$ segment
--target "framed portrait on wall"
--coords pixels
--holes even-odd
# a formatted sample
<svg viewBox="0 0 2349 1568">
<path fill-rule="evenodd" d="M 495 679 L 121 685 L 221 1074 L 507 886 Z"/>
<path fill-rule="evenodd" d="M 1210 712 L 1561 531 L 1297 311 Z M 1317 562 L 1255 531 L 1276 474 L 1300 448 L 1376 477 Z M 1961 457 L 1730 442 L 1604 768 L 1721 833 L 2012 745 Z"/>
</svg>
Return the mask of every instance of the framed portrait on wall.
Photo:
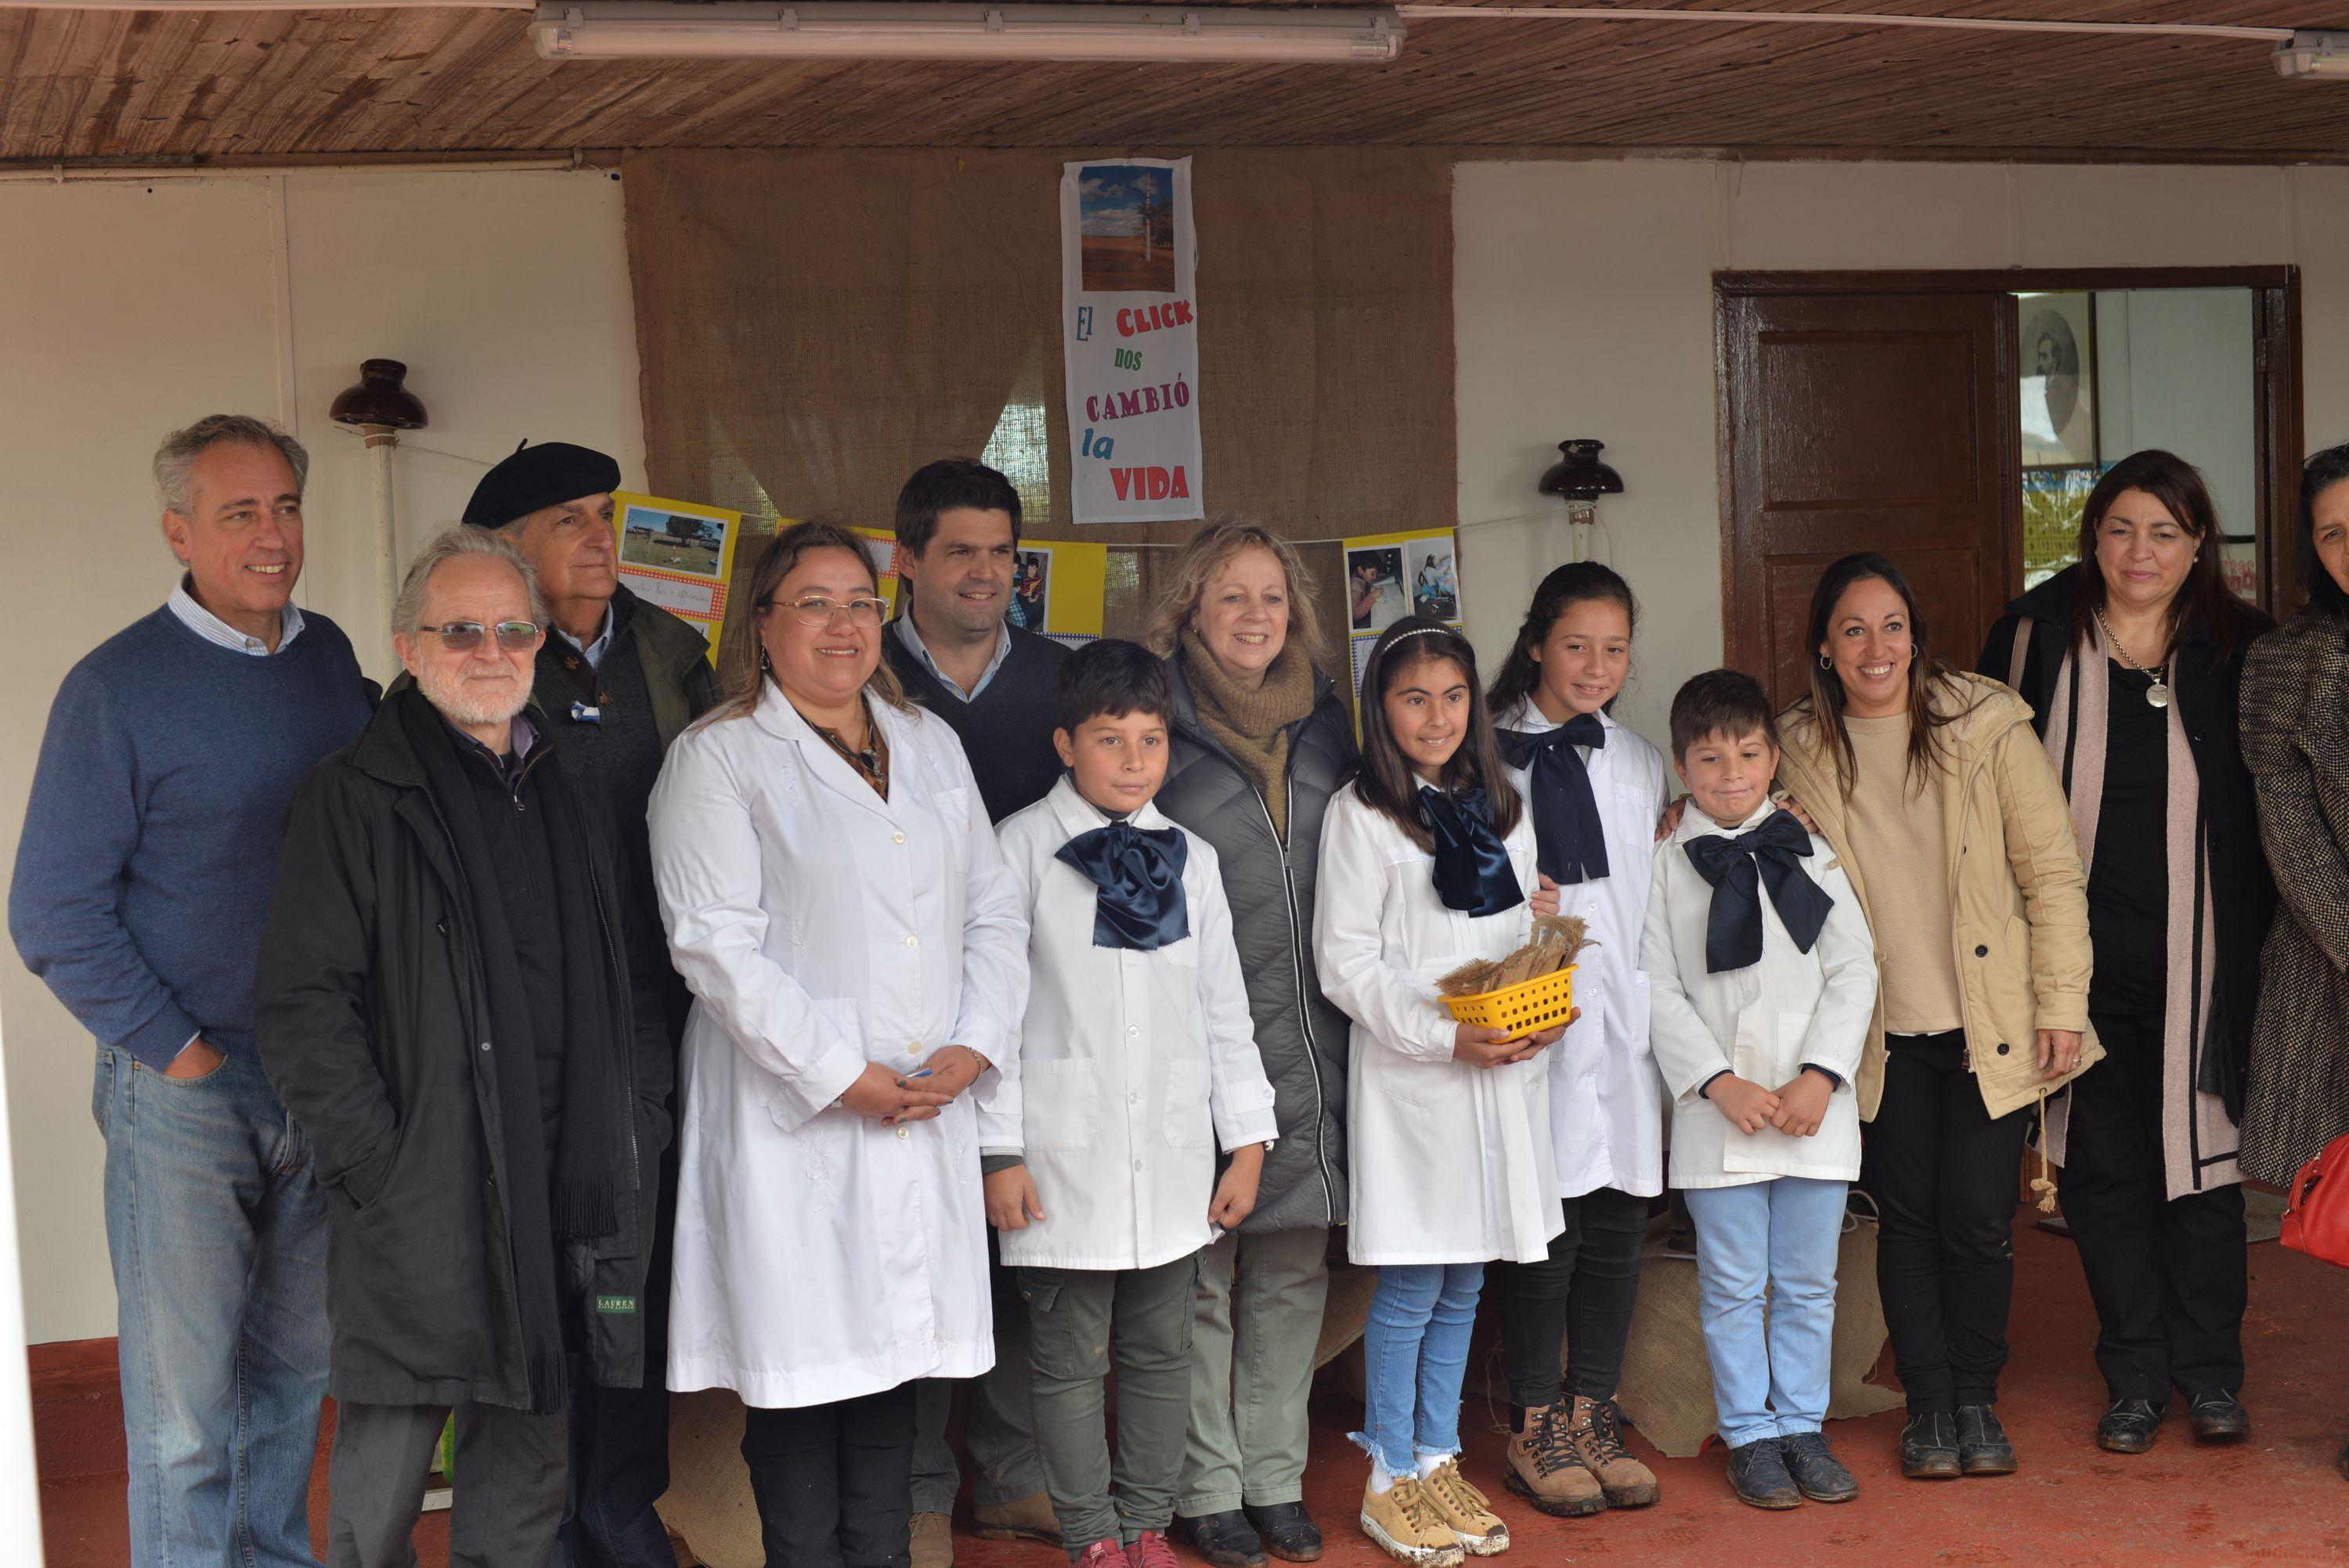
<svg viewBox="0 0 2349 1568">
<path fill-rule="evenodd" d="M 2093 466 L 2098 462 L 2093 295 L 2085 291 L 2018 294 L 2022 463 L 2025 468 Z"/>
</svg>

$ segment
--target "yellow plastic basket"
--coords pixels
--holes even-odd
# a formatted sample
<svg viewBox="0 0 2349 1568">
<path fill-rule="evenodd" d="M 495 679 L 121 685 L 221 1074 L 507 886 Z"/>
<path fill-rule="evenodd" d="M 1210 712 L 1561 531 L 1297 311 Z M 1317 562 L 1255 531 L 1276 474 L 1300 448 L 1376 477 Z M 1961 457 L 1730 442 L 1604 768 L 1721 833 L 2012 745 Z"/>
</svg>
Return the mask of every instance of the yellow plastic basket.
<svg viewBox="0 0 2349 1568">
<path fill-rule="evenodd" d="M 1571 1015 L 1574 965 L 1497 991 L 1443 999 L 1454 1019 L 1475 1026 L 1506 1030 L 1514 1037 L 1523 1037 L 1565 1023 Z"/>
</svg>

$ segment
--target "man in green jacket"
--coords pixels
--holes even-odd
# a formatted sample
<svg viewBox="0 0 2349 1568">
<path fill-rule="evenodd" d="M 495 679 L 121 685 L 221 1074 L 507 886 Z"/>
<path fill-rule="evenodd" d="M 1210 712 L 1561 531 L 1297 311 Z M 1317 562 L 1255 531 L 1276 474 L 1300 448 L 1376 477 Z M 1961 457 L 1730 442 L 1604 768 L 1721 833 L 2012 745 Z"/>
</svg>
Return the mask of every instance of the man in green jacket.
<svg viewBox="0 0 2349 1568">
<path fill-rule="evenodd" d="M 583 447 L 554 442 L 523 446 L 484 475 L 463 512 L 462 521 L 499 531 L 530 561 L 538 576 L 552 621 L 537 657 L 533 692 L 582 789 L 601 794 L 622 837 L 613 857 L 626 861 L 631 902 L 622 917 L 663 941 L 650 865 L 647 806 L 667 746 L 689 723 L 717 703 L 720 691 L 702 633 L 620 585 L 613 496 L 621 470 L 612 457 Z M 563 1568 L 675 1568 L 675 1556 L 653 1505 L 668 1485 L 665 1356 L 675 1177 L 673 1156 L 663 1164 L 650 1271 L 643 1300 L 647 1370 L 641 1389 L 610 1389 L 573 1378 L 573 1503 L 555 1561 Z M 672 1053 L 680 1037 L 689 996 L 672 974 L 667 995 Z"/>
</svg>

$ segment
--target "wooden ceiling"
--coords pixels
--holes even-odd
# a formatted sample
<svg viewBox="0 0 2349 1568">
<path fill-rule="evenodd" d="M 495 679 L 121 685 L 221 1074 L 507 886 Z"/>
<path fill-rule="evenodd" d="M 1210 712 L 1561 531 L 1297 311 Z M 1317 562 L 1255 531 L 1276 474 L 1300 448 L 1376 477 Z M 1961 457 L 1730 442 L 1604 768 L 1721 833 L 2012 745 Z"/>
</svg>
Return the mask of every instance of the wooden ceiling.
<svg viewBox="0 0 2349 1568">
<path fill-rule="evenodd" d="M 1768 24 L 1413 19 L 1402 61 L 1389 67 L 1144 67 L 809 62 L 543 62 L 533 52 L 522 11 L 201 12 L 0 9 L 0 160 L 243 160 L 341 155 L 533 152 L 663 147 L 930 146 L 1163 147 L 1380 143 L 1607 150 L 1719 149 L 1764 155 L 2349 161 L 2349 82 L 2287 81 L 2274 75 L 2264 43 L 2196 38 L 2042 36 Z M 2008 17 L 2349 26 L 2348 0 L 1709 0 L 1744 8 L 1882 10 Z"/>
</svg>

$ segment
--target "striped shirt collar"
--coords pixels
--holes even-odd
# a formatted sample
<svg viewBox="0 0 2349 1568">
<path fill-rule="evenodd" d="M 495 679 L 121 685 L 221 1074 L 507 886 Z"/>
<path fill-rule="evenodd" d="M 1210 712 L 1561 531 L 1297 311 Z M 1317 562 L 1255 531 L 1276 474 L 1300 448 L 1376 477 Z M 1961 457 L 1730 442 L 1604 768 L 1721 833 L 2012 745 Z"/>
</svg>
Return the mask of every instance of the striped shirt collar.
<svg viewBox="0 0 2349 1568">
<path fill-rule="evenodd" d="M 273 652 L 264 642 L 232 627 L 203 607 L 192 594 L 190 579 L 184 574 L 166 602 L 170 610 L 184 625 L 207 641 L 232 651 L 266 658 Z M 304 617 L 291 600 L 281 608 L 281 633 L 275 652 L 282 653 L 290 647 L 304 628 Z"/>
</svg>

